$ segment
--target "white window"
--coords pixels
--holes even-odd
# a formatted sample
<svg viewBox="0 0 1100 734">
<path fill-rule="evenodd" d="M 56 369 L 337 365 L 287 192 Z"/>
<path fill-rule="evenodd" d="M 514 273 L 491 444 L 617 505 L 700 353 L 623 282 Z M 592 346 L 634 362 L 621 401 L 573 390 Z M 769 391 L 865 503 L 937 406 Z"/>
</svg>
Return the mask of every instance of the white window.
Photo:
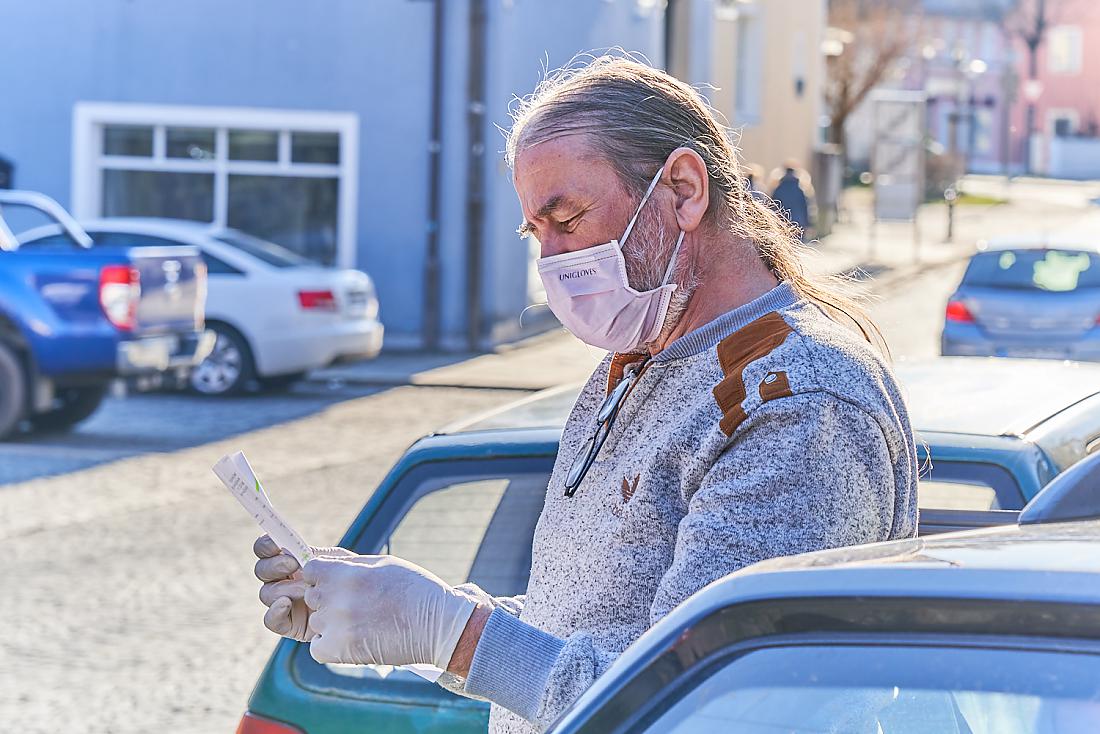
<svg viewBox="0 0 1100 734">
<path fill-rule="evenodd" d="M 1047 37 L 1048 70 L 1052 73 L 1069 74 L 1077 74 L 1081 72 L 1083 48 L 1082 41 L 1082 32 L 1080 27 L 1064 25 L 1051 28 Z"/>
<path fill-rule="evenodd" d="M 284 245 L 322 264 L 349 267 L 355 264 L 358 117 L 350 113 L 305 112 L 243 108 L 216 108 L 80 102 L 74 108 L 73 155 L 73 210 L 77 217 L 143 216 L 187 219 L 236 228 Z"/>
</svg>

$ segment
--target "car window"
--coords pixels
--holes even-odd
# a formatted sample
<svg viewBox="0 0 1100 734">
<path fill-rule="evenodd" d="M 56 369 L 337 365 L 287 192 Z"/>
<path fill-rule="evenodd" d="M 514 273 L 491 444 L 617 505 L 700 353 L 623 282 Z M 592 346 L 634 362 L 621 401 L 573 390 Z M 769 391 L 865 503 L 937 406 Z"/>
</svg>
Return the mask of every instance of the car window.
<svg viewBox="0 0 1100 734">
<path fill-rule="evenodd" d="M 64 250 L 81 249 L 79 245 L 75 242 L 65 233 L 58 233 L 37 238 L 20 243 L 20 249 L 37 250 Z"/>
<path fill-rule="evenodd" d="M 825 731 L 858 734 L 1079 734 L 1096 731 L 1100 715 L 1100 655 L 1020 649 L 990 649 L 941 646 L 875 646 L 808 645 L 764 649 L 744 654 L 709 674 L 687 683 L 688 688 L 665 686 L 679 692 L 658 706 L 635 731 L 650 734 L 702 734 L 706 732 L 735 731 L 739 734 L 818 734 Z"/>
<path fill-rule="evenodd" d="M 963 279 L 963 284 L 978 287 L 1055 292 L 1069 292 L 1086 288 L 1100 288 L 1100 255 L 1087 252 L 1062 249 L 1022 249 L 979 253 L 973 257 Z"/>
<path fill-rule="evenodd" d="M 242 271 L 215 257 L 204 251 L 202 251 L 202 259 L 206 265 L 208 274 L 241 275 Z"/>
<path fill-rule="evenodd" d="M 390 492 L 362 533 L 346 546 L 361 554 L 390 553 L 423 566 L 453 586 L 471 581 L 493 596 L 516 596 L 525 593 L 530 570 L 532 537 L 542 506 L 553 461 L 547 459 L 501 459 L 430 464 L 409 472 Z M 322 685 L 342 685 L 351 689 L 387 678 L 392 683 L 415 685 L 420 681 L 408 673 L 397 673 L 389 666 L 317 665 L 308 654 L 295 656 L 299 674 Z"/>
<path fill-rule="evenodd" d="M 918 483 L 918 506 L 922 509 L 965 510 L 1020 510 L 1026 502 L 1018 483 L 1010 472 L 998 465 L 978 462 L 938 461 L 934 459 L 923 470 Z"/>
<path fill-rule="evenodd" d="M 97 246 L 117 247 L 174 247 L 185 246 L 185 243 L 166 238 L 143 234 L 123 232 L 92 232 L 91 236 Z"/>
<path fill-rule="evenodd" d="M 425 495 L 411 507 L 391 534 L 386 544 L 386 551 L 429 569 L 449 584 L 456 585 L 472 580 L 494 596 L 510 596 L 524 593 L 530 568 L 531 537 L 548 479 L 545 475 L 512 477 L 455 483 Z"/>
<path fill-rule="evenodd" d="M 214 235 L 215 239 L 244 252 L 269 265 L 279 268 L 284 268 L 308 266 L 315 266 L 315 263 L 282 246 L 236 230 L 226 230 Z"/>
</svg>

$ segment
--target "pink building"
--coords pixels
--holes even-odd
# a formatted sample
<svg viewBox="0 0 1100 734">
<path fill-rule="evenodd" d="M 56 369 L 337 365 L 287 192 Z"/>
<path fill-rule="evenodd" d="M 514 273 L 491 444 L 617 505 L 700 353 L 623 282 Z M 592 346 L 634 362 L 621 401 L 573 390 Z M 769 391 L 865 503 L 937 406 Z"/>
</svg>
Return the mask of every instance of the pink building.
<svg viewBox="0 0 1100 734">
<path fill-rule="evenodd" d="M 1022 169 L 1028 147 L 1026 137 L 1027 108 L 1030 100 L 1034 101 L 1034 120 L 1031 147 L 1031 170 L 1036 173 L 1067 178 L 1100 178 L 1100 3 L 1089 0 L 1047 1 L 1052 24 L 1047 31 L 1037 54 L 1036 82 L 1030 81 L 1028 52 L 1022 41 L 1017 40 L 1015 47 L 1020 88 L 1012 115 L 1013 161 L 1018 169 Z"/>
</svg>

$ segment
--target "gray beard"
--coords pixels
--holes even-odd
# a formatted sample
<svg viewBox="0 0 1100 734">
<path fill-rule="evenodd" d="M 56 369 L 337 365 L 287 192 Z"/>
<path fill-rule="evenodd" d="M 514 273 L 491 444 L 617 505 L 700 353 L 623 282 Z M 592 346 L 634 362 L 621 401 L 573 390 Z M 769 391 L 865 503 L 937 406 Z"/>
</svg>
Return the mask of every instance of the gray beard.
<svg viewBox="0 0 1100 734">
<path fill-rule="evenodd" d="M 676 243 L 677 236 L 668 236 L 662 219 L 655 209 L 643 209 L 626 243 L 621 243 L 629 284 L 637 291 L 648 291 L 660 287 Z M 694 265 L 683 258 L 682 247 L 668 282 L 678 284 L 672 296 L 656 342 L 663 342 L 680 321 L 698 284 L 698 277 Z"/>
</svg>

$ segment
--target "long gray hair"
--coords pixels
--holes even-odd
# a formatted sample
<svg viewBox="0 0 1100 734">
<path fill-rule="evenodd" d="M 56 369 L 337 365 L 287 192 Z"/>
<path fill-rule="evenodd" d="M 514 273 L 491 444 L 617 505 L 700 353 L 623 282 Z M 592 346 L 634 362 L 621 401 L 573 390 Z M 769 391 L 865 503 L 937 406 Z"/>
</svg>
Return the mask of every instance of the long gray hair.
<svg viewBox="0 0 1100 734">
<path fill-rule="evenodd" d="M 674 150 L 684 146 L 697 152 L 706 164 L 709 178 L 710 203 L 703 223 L 717 231 L 727 230 L 753 245 L 759 258 L 777 278 L 788 283 L 797 294 L 818 304 L 830 317 L 842 322 L 842 316 L 854 324 L 868 341 L 886 351 L 881 334 L 853 294 L 850 282 L 839 276 L 809 276 L 803 268 L 803 248 L 795 228 L 782 215 L 750 194 L 730 133 L 695 89 L 662 71 L 622 56 L 605 55 L 546 74 L 532 95 L 518 101 L 512 110 L 513 124 L 508 134 L 506 154 L 509 166 L 513 166 L 518 151 L 561 136 L 583 134 L 591 148 L 614 168 L 625 188 L 639 201 L 652 176 Z"/>
</svg>

